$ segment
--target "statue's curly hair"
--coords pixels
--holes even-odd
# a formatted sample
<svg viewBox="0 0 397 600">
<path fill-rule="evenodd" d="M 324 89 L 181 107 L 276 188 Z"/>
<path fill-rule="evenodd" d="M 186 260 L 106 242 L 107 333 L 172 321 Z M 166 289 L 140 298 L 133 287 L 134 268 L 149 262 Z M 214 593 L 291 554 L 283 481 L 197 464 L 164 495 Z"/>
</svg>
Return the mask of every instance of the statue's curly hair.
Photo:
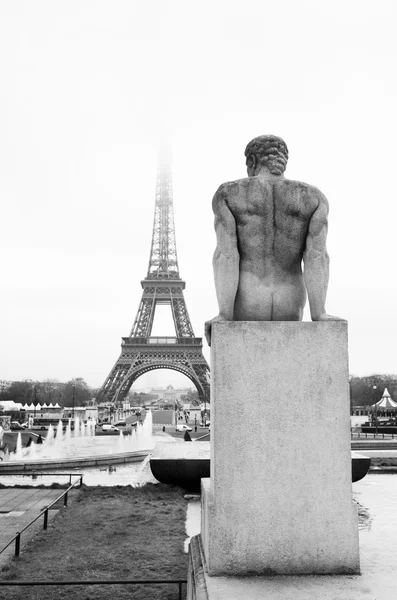
<svg viewBox="0 0 397 600">
<path fill-rule="evenodd" d="M 288 149 L 286 144 L 282 138 L 272 135 L 263 135 L 255 138 L 249 142 L 245 150 L 245 155 L 248 161 L 249 156 L 254 155 L 260 164 L 268 167 L 271 173 L 275 175 L 280 175 L 285 171 L 288 159 Z"/>
</svg>

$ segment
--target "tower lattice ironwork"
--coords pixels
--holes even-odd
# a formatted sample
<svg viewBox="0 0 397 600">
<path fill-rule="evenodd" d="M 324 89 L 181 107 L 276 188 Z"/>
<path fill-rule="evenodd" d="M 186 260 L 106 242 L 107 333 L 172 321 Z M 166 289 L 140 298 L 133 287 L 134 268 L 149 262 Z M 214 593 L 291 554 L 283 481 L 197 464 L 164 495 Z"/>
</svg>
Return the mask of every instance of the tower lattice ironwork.
<svg viewBox="0 0 397 600">
<path fill-rule="evenodd" d="M 171 164 L 162 157 L 159 162 L 157 176 L 154 221 L 150 254 L 147 276 L 141 283 L 143 291 L 136 317 L 129 336 L 122 338 L 121 354 L 101 388 L 98 395 L 98 400 L 119 403 L 124 399 L 135 380 L 143 374 L 149 371 L 162 368 L 173 369 L 187 376 L 194 383 L 201 401 L 209 403 L 209 368 L 202 351 L 202 338 L 195 337 L 187 309 L 183 292 L 185 285 L 179 274 L 175 235 Z M 151 335 L 157 305 L 168 305 L 171 309 L 176 335 L 171 337 L 155 337 Z"/>
</svg>

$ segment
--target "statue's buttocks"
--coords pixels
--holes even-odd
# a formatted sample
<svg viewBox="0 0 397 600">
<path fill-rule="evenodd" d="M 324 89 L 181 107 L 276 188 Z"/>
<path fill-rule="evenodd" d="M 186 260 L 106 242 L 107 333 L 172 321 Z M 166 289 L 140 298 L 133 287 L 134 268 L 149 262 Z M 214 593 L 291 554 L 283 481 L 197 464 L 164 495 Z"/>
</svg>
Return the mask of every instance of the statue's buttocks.
<svg viewBox="0 0 397 600">
<path fill-rule="evenodd" d="M 214 257 L 214 273 L 220 313 L 214 320 L 301 320 L 307 292 L 313 320 L 337 319 L 325 313 L 325 298 L 328 280 L 328 257 L 326 246 L 328 203 L 323 194 L 316 188 L 305 183 L 285 179 L 283 173 L 288 155 L 285 143 L 274 136 L 262 136 L 250 142 L 246 149 L 248 178 L 224 184 L 217 191 L 213 200 L 217 246 Z M 210 338 L 211 321 L 206 325 L 207 339 Z M 302 261 L 306 267 L 302 273 Z"/>
</svg>

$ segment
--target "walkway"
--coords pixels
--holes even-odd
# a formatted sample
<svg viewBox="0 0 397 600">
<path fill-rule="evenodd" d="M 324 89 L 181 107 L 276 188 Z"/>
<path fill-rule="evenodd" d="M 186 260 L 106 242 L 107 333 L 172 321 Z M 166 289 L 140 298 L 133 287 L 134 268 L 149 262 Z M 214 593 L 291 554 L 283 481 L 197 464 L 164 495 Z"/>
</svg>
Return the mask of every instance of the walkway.
<svg viewBox="0 0 397 600">
<path fill-rule="evenodd" d="M 64 490 L 56 489 L 13 488 L 0 489 L 0 550 L 20 531 L 47 506 L 53 502 Z M 23 548 L 28 542 L 34 538 L 35 534 L 43 528 L 43 521 L 44 517 L 41 517 L 21 535 L 21 552 L 23 552 Z M 0 556 L 0 569 L 7 563 L 14 554 L 15 550 L 15 543 L 12 543 Z M 58 512 L 63 505 L 63 497 L 49 512 L 48 521 L 50 522 Z M 76 491 L 68 492 L 68 503 L 74 495 Z"/>
</svg>

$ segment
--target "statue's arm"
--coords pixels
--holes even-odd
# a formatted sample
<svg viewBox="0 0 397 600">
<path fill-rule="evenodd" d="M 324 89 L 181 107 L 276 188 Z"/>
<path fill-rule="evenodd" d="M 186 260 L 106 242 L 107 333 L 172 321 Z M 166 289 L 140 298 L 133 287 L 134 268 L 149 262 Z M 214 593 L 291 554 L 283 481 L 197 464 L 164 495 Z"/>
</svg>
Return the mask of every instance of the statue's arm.
<svg viewBox="0 0 397 600">
<path fill-rule="evenodd" d="M 213 207 L 215 218 L 215 228 L 217 243 L 213 259 L 213 266 L 216 292 L 219 308 L 219 316 L 225 320 L 233 320 L 234 306 L 239 280 L 239 255 L 237 239 L 236 225 L 234 217 L 227 204 L 225 196 L 220 189 L 215 195 L 213 201 Z"/>
<path fill-rule="evenodd" d="M 234 217 L 227 204 L 226 196 L 220 187 L 213 199 L 213 209 L 215 217 L 215 227 L 217 243 L 213 259 L 213 266 L 216 292 L 219 309 L 219 314 L 211 320 L 205 323 L 205 334 L 208 344 L 211 345 L 211 336 L 212 324 L 218 321 L 233 320 L 235 299 L 238 287 L 239 279 L 239 255 L 237 239 L 236 225 Z"/>
<path fill-rule="evenodd" d="M 304 267 L 304 279 L 308 295 L 309 302 L 312 321 L 335 320 L 341 320 L 337 317 L 334 317 L 326 313 L 325 305 L 329 278 L 329 258 L 326 247 L 326 242 L 328 227 L 328 203 L 325 197 L 319 192 L 318 205 L 311 218 L 309 224 L 305 250 L 303 257 Z"/>
</svg>

